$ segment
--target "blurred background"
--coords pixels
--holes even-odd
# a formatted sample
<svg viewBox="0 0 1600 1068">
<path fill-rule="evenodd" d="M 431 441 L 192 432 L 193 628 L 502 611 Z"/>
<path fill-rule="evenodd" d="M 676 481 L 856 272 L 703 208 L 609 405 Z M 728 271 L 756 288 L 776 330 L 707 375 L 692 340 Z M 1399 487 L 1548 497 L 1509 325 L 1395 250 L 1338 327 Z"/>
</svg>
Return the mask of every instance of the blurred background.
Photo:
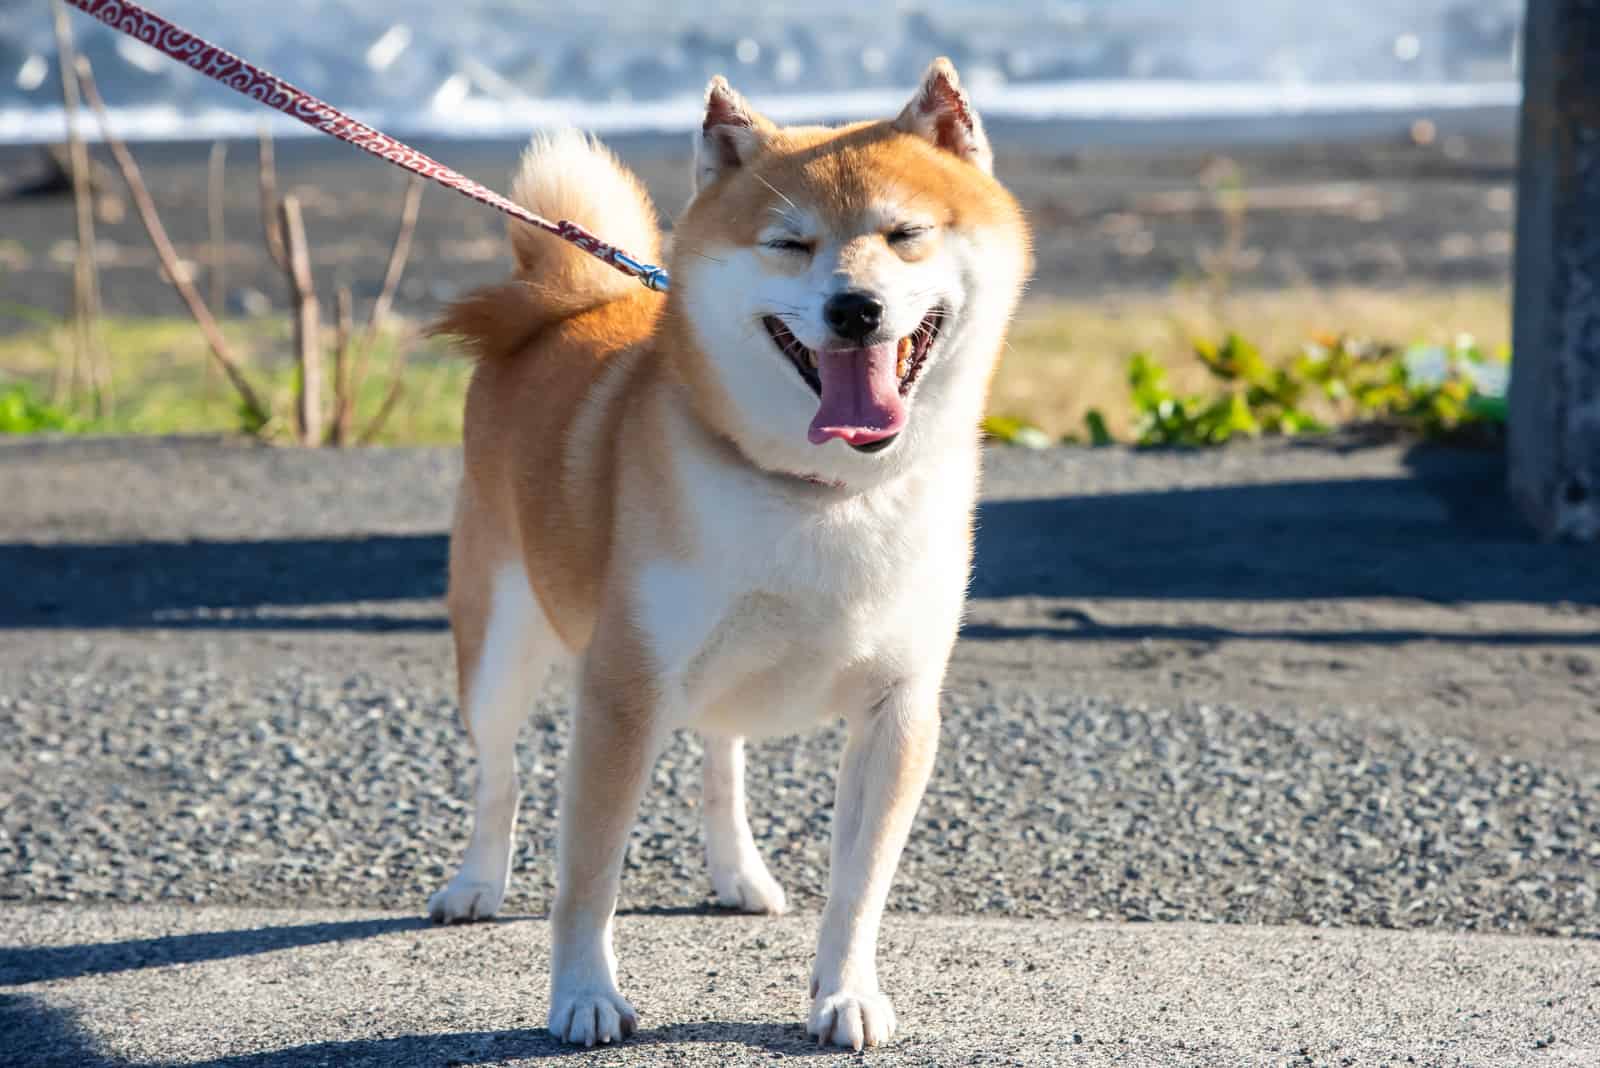
<svg viewBox="0 0 1600 1068">
<path fill-rule="evenodd" d="M 1429 434 L 1494 424 L 1505 374 L 1521 4 L 1518 0 L 1425 0 L 1309 5 L 1286 0 L 1150 0 L 666 5 L 620 0 L 595 8 L 509 0 L 238 3 L 162 0 L 159 12 L 500 189 L 524 139 L 536 128 L 568 122 L 600 131 L 645 178 L 669 222 L 688 194 L 689 139 L 706 79 L 720 72 L 782 122 L 892 116 L 932 56 L 954 58 L 997 143 L 998 170 L 1026 207 L 1039 237 L 1039 271 L 996 392 L 991 434 L 1026 445 L 1074 439 L 1208 444 L 1238 434 L 1308 431 L 1352 421 L 1399 423 Z M 272 113 L 74 12 L 70 28 L 107 104 L 109 131 L 128 141 L 175 249 L 175 264 L 163 264 L 91 113 L 76 120 L 89 145 L 97 325 L 88 335 L 70 329 L 83 270 L 53 10 L 45 0 L 0 0 L 0 379 L 13 429 L 236 430 L 293 438 L 301 355 L 289 323 L 304 300 L 273 253 L 277 196 L 293 196 L 302 215 L 328 377 L 342 354 L 363 373 L 346 386 L 359 423 L 394 397 L 372 441 L 453 441 L 465 367 L 411 329 L 452 298 L 505 272 L 501 217 L 442 189 L 427 190 L 398 276 L 391 268 L 408 182 L 402 173 Z M 268 410 L 247 418 L 172 281 L 175 272 L 194 285 Z M 1291 375 L 1265 406 L 1237 382 Z M 271 196 L 262 196 L 261 136 L 276 140 Z M 340 337 L 339 308 L 346 289 L 355 341 Z"/>
<path fill-rule="evenodd" d="M 1514 71 L 1521 4 L 1513 0 L 1360 0 L 1338 5 L 1309 5 L 1287 0 L 1022 0 L 863 4 L 838 2 L 670 5 L 624 0 L 591 7 L 505 0 L 463 0 L 446 8 L 420 0 L 381 4 L 295 0 L 269 5 L 168 0 L 159 12 L 347 108 L 360 109 L 392 129 L 446 135 L 525 134 L 528 125 L 558 117 L 608 130 L 688 129 L 708 76 L 722 72 L 765 101 L 774 116 L 814 117 L 872 110 L 876 91 L 905 89 L 936 54 L 950 55 L 995 115 L 1024 118 L 1239 116 L 1335 107 L 1342 100 L 1388 109 L 1403 101 L 1505 102 Z M 252 131 L 259 117 L 245 101 L 108 29 L 85 26 L 82 42 L 131 135 L 185 138 Z M 40 0 L 0 3 L 0 135 L 9 140 L 60 137 L 59 100 L 52 84 L 55 45 Z"/>
</svg>

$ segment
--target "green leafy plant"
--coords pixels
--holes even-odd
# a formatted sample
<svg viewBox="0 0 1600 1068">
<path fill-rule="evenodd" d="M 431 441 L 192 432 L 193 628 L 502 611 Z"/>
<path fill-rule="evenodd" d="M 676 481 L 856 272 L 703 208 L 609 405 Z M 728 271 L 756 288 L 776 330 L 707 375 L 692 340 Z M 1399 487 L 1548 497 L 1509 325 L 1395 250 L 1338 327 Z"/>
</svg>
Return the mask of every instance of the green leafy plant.
<svg viewBox="0 0 1600 1068">
<path fill-rule="evenodd" d="M 1052 443 L 1048 435 L 1039 428 L 1020 419 L 1006 416 L 988 416 L 982 424 L 983 432 L 989 439 L 1016 446 L 1036 449 L 1049 447 Z"/>
<path fill-rule="evenodd" d="M 1331 402 L 1359 418 L 1377 419 L 1432 436 L 1447 435 L 1475 425 L 1504 423 L 1509 375 L 1509 352 L 1485 353 L 1470 335 L 1460 335 L 1451 346 L 1417 344 L 1403 350 L 1345 336 L 1312 342 L 1295 362 L 1296 371 L 1318 387 Z"/>
<path fill-rule="evenodd" d="M 1130 397 L 1137 416 L 1134 441 L 1141 446 L 1201 446 L 1222 444 L 1237 436 L 1288 435 L 1325 432 L 1331 425 L 1365 421 L 1397 426 L 1428 436 L 1449 435 L 1470 427 L 1504 422 L 1510 354 L 1487 355 L 1465 334 L 1449 347 L 1418 345 L 1402 350 L 1343 335 L 1312 342 L 1297 358 L 1272 366 L 1251 343 L 1232 333 L 1219 344 L 1200 342 L 1193 351 L 1216 382 L 1216 391 L 1180 397 L 1168 387 L 1165 369 L 1144 353 L 1131 357 L 1128 373 Z M 1327 409 L 1326 419 L 1313 408 Z"/>
<path fill-rule="evenodd" d="M 46 432 L 69 432 L 82 429 L 82 422 L 67 412 L 38 399 L 27 383 L 0 384 L 0 434 L 32 434 Z"/>
<path fill-rule="evenodd" d="M 1098 409 L 1089 409 L 1085 414 L 1085 425 L 1091 447 L 1104 447 L 1115 443 L 1104 416 Z"/>
<path fill-rule="evenodd" d="M 1215 393 L 1180 396 L 1169 388 L 1165 369 L 1146 354 L 1135 354 L 1129 362 L 1128 379 L 1131 398 L 1137 417 L 1135 441 L 1144 446 L 1198 446 L 1222 444 L 1236 436 L 1285 435 L 1324 430 L 1324 425 L 1302 407 L 1308 384 L 1285 368 L 1269 366 L 1255 347 L 1236 334 L 1229 334 L 1220 345 L 1205 342 L 1195 345 L 1195 354 L 1220 386 Z"/>
<path fill-rule="evenodd" d="M 1020 418 L 996 415 L 987 417 L 981 426 L 987 439 L 1025 448 L 1041 449 L 1050 447 L 1054 442 L 1044 430 Z M 1110 432 L 1103 414 L 1097 409 L 1090 409 L 1085 415 L 1085 428 L 1090 446 L 1101 447 L 1115 444 L 1115 440 Z M 1085 439 L 1070 433 L 1061 438 L 1060 444 L 1082 444 Z"/>
<path fill-rule="evenodd" d="M 1198 447 L 1219 445 L 1239 437 L 1282 436 L 1326 432 L 1333 426 L 1365 422 L 1393 426 L 1434 438 L 1504 424 L 1510 359 L 1508 351 L 1486 353 L 1470 335 L 1461 335 L 1449 346 L 1418 344 L 1403 349 L 1346 335 L 1319 337 L 1292 358 L 1270 363 L 1255 346 L 1234 332 L 1219 342 L 1196 342 L 1193 354 L 1209 375 L 1212 388 L 1182 395 L 1171 387 L 1167 368 L 1144 352 L 1131 356 L 1127 371 L 1128 394 L 1134 417 L 1133 444 L 1148 447 Z M 984 422 L 985 430 L 994 440 L 1036 448 L 1050 444 L 1047 434 L 1022 419 L 996 416 Z M 1088 443 L 1097 446 L 1114 443 L 1102 412 L 1092 408 L 1084 417 Z M 1070 433 L 1062 442 L 1081 445 L 1085 438 Z"/>
</svg>

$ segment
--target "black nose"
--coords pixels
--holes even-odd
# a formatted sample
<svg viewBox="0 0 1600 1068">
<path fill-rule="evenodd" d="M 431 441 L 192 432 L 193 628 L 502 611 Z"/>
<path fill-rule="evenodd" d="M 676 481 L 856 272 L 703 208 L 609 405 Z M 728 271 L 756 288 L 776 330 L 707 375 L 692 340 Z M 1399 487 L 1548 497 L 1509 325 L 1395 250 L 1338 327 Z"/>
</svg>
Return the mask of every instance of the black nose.
<svg viewBox="0 0 1600 1068">
<path fill-rule="evenodd" d="M 859 342 L 864 340 L 880 327 L 885 306 L 872 294 L 860 291 L 846 291 L 831 297 L 824 306 L 824 316 L 830 328 L 842 338 Z"/>
</svg>

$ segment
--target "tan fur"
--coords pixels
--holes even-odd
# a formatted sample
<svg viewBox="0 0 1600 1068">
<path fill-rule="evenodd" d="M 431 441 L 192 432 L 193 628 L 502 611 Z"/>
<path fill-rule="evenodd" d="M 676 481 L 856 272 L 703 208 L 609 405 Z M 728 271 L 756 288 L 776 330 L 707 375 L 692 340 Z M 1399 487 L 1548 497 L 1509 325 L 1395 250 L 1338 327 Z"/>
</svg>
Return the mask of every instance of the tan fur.
<svg viewBox="0 0 1600 1068">
<path fill-rule="evenodd" d="M 619 859 L 650 762 L 654 759 L 652 728 L 658 693 L 645 659 L 640 635 L 627 619 L 625 608 L 617 602 L 591 656 L 585 658 L 579 689 L 584 714 L 575 723 L 563 796 L 563 833 L 582 835 L 589 847 L 563 849 L 556 912 L 582 910 L 586 903 L 613 896 L 620 871 L 610 860 L 613 854 Z M 618 804 L 619 796 L 633 796 L 633 804 Z"/>
<path fill-rule="evenodd" d="M 660 412 L 640 395 L 654 389 L 678 389 L 714 432 L 723 432 L 718 414 L 729 406 L 673 304 L 555 237 L 515 222 L 511 230 L 518 263 L 517 281 L 476 292 L 449 308 L 433 331 L 459 338 L 480 360 L 469 388 L 464 425 L 465 482 L 456 531 L 462 542 L 480 545 L 498 560 L 517 553 L 525 560 L 534 591 L 568 649 L 580 652 L 588 643 L 608 567 L 621 464 L 643 464 L 663 473 L 647 436 L 621 449 L 620 425 L 628 412 Z M 784 187 L 816 185 L 841 215 L 857 212 L 885 184 L 942 207 L 947 227 L 983 226 L 1026 234 L 1016 203 L 997 183 L 973 184 L 967 164 L 882 121 L 838 129 L 764 127 L 768 135 L 760 155 L 693 204 L 678 225 L 672 261 L 680 262 L 718 244 L 752 244 Z M 573 219 L 608 234 L 632 231 L 646 259 L 657 254 L 658 240 L 638 235 L 637 218 L 654 218 L 654 208 L 636 182 L 628 187 L 637 200 L 602 219 Z M 470 636 L 482 608 L 466 565 L 456 565 L 466 588 L 453 598 L 452 621 L 460 616 Z M 661 480 L 639 477 L 654 500 L 627 501 L 643 523 L 671 506 Z M 539 200 L 536 210 L 579 215 L 583 205 L 563 186 L 553 201 Z M 880 240 L 856 255 L 894 255 Z M 621 380 L 596 391 L 606 373 L 619 373 Z M 516 190 L 528 197 L 532 180 L 524 176 Z M 537 144 L 527 166 L 537 167 Z M 492 565 L 472 565 L 485 575 Z"/>
<path fill-rule="evenodd" d="M 466 500 L 472 509 L 463 521 L 484 523 L 493 533 L 477 536 L 525 562 L 534 592 L 565 644 L 575 651 L 586 647 L 598 607 L 599 590 L 608 563 L 618 467 L 619 425 L 628 410 L 638 382 L 651 376 L 638 346 L 655 315 L 661 299 L 643 291 L 552 324 L 520 353 L 480 362 L 469 388 L 464 438 Z M 619 375 L 619 382 L 597 393 L 597 382 L 605 375 Z"/>
<path fill-rule="evenodd" d="M 606 239 L 648 263 L 660 260 L 660 232 L 654 208 L 644 187 L 603 145 L 578 131 L 567 129 L 537 136 L 523 155 L 522 167 L 513 185 L 512 198 L 552 221 L 569 220 L 596 230 L 604 228 Z M 535 289 L 537 304 L 560 307 L 570 299 L 612 299 L 631 294 L 637 287 L 636 281 L 569 243 L 521 221 L 511 220 L 507 226 L 520 278 Z M 586 218 L 598 204 L 607 207 L 605 219 Z"/>
<path fill-rule="evenodd" d="M 601 582 L 608 566 L 619 470 L 616 460 L 623 417 L 641 408 L 636 395 L 661 374 L 643 349 L 660 314 L 663 298 L 561 239 L 515 220 L 508 227 L 518 268 L 514 281 L 477 291 L 449 307 L 432 332 L 457 338 L 480 359 L 469 387 L 464 422 L 464 480 L 452 544 L 452 623 L 468 632 L 457 648 L 472 659 L 457 669 L 465 675 L 476 658 L 475 632 L 486 609 L 487 579 L 503 560 L 521 555 L 538 600 L 569 650 L 583 650 L 594 625 Z M 601 229 L 637 256 L 653 261 L 660 247 L 655 208 L 635 178 L 583 135 L 567 132 L 534 141 L 513 189 L 514 198 L 537 213 Z M 595 172 L 573 175 L 547 165 L 570 138 L 602 153 L 601 189 L 594 189 Z M 589 218 L 597 197 L 609 197 L 606 219 Z M 599 382 L 610 374 L 618 379 L 601 389 Z M 458 563 L 459 556 L 490 558 Z"/>
<path fill-rule="evenodd" d="M 884 898 L 938 747 L 938 690 L 959 619 L 964 561 L 958 521 L 969 517 L 977 467 L 976 391 L 988 380 L 1029 254 L 1026 228 L 1015 202 L 989 175 L 981 127 L 967 157 L 938 146 L 950 123 L 970 117 L 949 64 L 935 65 L 908 113 L 922 122 L 925 100 L 944 101 L 925 134 L 906 132 L 904 118 L 835 129 L 773 127 L 718 80 L 710 88 L 699 192 L 676 227 L 669 267 L 677 278 L 728 248 L 749 250 L 793 189 L 848 238 L 838 259 L 841 273 L 871 276 L 936 256 L 944 239 L 990 244 L 954 244 L 920 271 L 952 260 L 993 266 L 995 323 L 968 346 L 959 405 L 946 403 L 947 423 L 926 423 L 944 451 L 932 485 L 850 497 L 845 486 L 751 460 L 724 376 L 744 342 L 701 348 L 706 313 L 676 288 L 665 298 L 534 227 L 511 225 L 516 276 L 453 304 L 434 329 L 457 338 L 477 359 L 465 406 L 463 478 L 451 544 L 449 601 L 464 719 L 483 715 L 489 743 L 505 748 L 508 696 L 497 688 L 470 714 L 481 675 L 515 671 L 522 606 L 535 602 L 544 640 L 580 656 L 579 705 L 565 780 L 549 1026 L 573 1042 L 609 1041 L 631 1031 L 634 1012 L 616 988 L 611 928 L 623 847 L 649 768 L 669 727 L 691 723 L 734 740 L 717 745 L 713 869 L 719 899 L 751 910 L 781 911 L 784 895 L 762 866 L 742 812 L 738 735 L 798 674 L 816 681 L 826 711 L 851 719 L 851 737 L 840 776 L 829 904 L 813 979 L 812 1033 L 857 1048 L 893 1035 L 893 1010 L 878 989 L 872 960 Z M 655 210 L 634 178 L 578 134 L 537 139 L 514 189 L 518 200 L 545 217 L 571 219 L 644 260 L 661 252 Z M 477 830 L 462 874 L 429 905 L 441 919 L 492 916 L 504 891 L 507 827 L 515 821 L 514 763 L 502 751 L 480 785 Z M 749 557 L 790 536 L 804 578 L 738 586 L 694 621 L 698 644 L 678 647 L 677 675 L 667 672 L 680 613 L 728 556 Z M 898 631 L 879 645 L 864 631 L 856 659 L 820 642 L 834 639 L 837 588 L 872 590 L 891 572 L 910 590 L 941 590 L 926 613 L 890 586 Z M 884 198 L 937 213 L 935 236 L 904 246 L 860 226 Z M 793 510 L 797 522 L 769 539 L 739 529 L 750 493 L 759 508 Z M 923 529 L 953 534 L 942 541 L 901 538 L 900 509 L 938 497 Z M 937 546 L 928 583 L 887 561 L 900 544 Z M 749 356 L 779 364 L 783 356 L 763 338 Z M 714 549 L 730 527 L 746 540 L 721 556 Z M 873 606 L 863 603 L 839 628 L 859 628 Z M 829 454 L 889 471 L 894 463 L 841 454 Z M 813 647 L 840 662 L 813 665 L 804 658 Z M 739 283 L 733 266 L 711 296 Z"/>
<path fill-rule="evenodd" d="M 1028 232 L 1015 200 L 997 182 L 974 183 L 969 165 L 882 120 L 835 129 L 816 127 L 769 128 L 759 154 L 693 202 L 675 229 L 674 264 L 726 245 L 750 245 L 782 199 L 782 190 L 803 186 L 819 190 L 818 201 L 831 207 L 834 221 L 856 215 L 887 187 L 923 205 L 937 205 L 943 212 L 942 224 L 949 228 L 981 227 L 1012 234 L 1030 259 Z M 681 318 L 669 315 L 663 323 L 662 358 L 675 361 L 679 375 L 692 386 L 691 396 L 702 419 L 724 433 L 719 414 L 729 406 Z M 852 251 L 855 256 L 896 255 L 880 238 Z M 916 255 L 929 256 L 934 249 L 923 246 Z"/>
</svg>

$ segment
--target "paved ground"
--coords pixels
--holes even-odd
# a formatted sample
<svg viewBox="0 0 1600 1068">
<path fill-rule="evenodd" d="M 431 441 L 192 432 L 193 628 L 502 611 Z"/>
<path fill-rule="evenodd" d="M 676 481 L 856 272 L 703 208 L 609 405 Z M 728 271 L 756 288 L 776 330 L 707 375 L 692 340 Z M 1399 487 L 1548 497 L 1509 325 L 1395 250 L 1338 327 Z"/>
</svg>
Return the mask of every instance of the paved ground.
<svg viewBox="0 0 1600 1068">
<path fill-rule="evenodd" d="M 186 1064 L 233 1068 L 527 1064 L 550 1058 L 595 1065 L 762 1064 L 815 1053 L 799 1023 L 816 919 L 633 915 L 619 919 L 623 985 L 642 1012 L 642 1034 L 621 1048 L 571 1054 L 542 1032 L 548 943 L 545 923 L 521 919 L 468 928 L 432 928 L 413 914 L 221 909 L 24 907 L 4 913 L 0 1021 L 12 1055 L 37 1068 Z M 1600 1058 L 1600 942 L 1511 937 L 1179 924 L 1115 926 L 956 918 L 895 917 L 883 933 L 882 972 L 905 1028 L 899 1043 L 866 1059 L 906 1065 L 1372 1065 L 1591 1066 Z"/>
<path fill-rule="evenodd" d="M 1440 1064 L 1593 1063 L 1600 1011 L 1600 574 L 1592 549 L 1534 544 L 1509 515 L 1493 454 L 1348 444 L 1165 455 L 1099 449 L 994 454 L 981 522 L 973 614 L 953 665 L 942 756 L 891 902 L 907 1052 L 926 1063 L 1067 1061 L 1053 1044 L 1082 1035 L 1069 1063 L 1375 1063 L 1388 1057 Z M 93 1064 L 91 1048 L 140 1064 L 495 1063 L 549 1052 L 533 1032 L 544 1002 L 540 923 L 427 933 L 410 921 L 460 853 L 470 770 L 455 712 L 439 594 L 456 455 L 444 450 L 309 453 L 194 441 L 0 444 L 0 900 L 0 983 L 10 987 L 0 1043 L 29 1041 L 23 1063 Z M 623 907 L 622 959 L 664 1045 L 633 1046 L 632 1063 L 774 1057 L 799 1038 L 797 987 L 823 880 L 837 732 L 762 745 L 751 766 L 755 832 L 802 916 L 780 923 L 707 917 L 696 830 L 696 745 L 684 738 L 663 759 L 630 849 Z M 565 692 L 558 682 L 536 709 L 520 750 L 527 788 L 510 909 L 535 916 L 546 909 Z M 735 964 L 703 940 L 747 948 Z M 511 963 L 480 966 L 468 946 Z"/>
</svg>

